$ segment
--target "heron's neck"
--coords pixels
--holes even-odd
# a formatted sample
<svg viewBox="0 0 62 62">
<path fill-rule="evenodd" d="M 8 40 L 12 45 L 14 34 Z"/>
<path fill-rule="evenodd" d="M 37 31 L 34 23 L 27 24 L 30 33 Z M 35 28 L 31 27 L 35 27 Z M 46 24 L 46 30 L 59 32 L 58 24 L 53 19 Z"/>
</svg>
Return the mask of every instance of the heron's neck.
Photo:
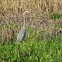
<svg viewBox="0 0 62 62">
<path fill-rule="evenodd" d="M 24 28 L 26 25 L 26 16 L 24 12 Z"/>
</svg>

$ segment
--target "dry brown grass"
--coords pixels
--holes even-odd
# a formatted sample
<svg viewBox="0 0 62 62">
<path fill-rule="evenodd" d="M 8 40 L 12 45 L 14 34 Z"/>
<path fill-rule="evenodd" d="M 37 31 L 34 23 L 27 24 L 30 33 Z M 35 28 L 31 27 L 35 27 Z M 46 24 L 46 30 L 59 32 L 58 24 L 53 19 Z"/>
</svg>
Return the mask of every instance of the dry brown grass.
<svg viewBox="0 0 62 62">
<path fill-rule="evenodd" d="M 2 11 L 7 13 L 10 12 L 8 13 L 13 13 L 14 15 L 18 14 L 18 15 L 23 13 L 25 9 L 26 10 L 39 11 L 41 12 L 43 9 L 43 13 L 45 11 L 46 13 L 47 11 L 47 13 L 52 11 L 59 12 L 61 13 L 62 11 L 62 0 L 57 1 L 59 0 L 8 0 L 10 1 L 6 0 L 1 0 L 0 3 L 0 11 Z"/>
<path fill-rule="evenodd" d="M 23 14 L 25 10 L 31 10 L 30 16 L 26 19 L 29 19 L 25 22 L 28 24 L 26 24 L 28 29 L 29 26 L 34 29 L 35 28 L 37 28 L 39 31 L 39 29 L 42 30 L 48 30 L 48 31 L 51 35 L 52 33 L 51 34 L 52 30 L 50 27 L 53 27 L 53 29 L 55 25 L 53 20 L 53 22 L 50 22 L 48 15 L 49 17 L 49 13 L 54 12 L 56 12 L 62 14 L 62 0 L 1 0 L 0 3 L 0 25 L 1 25 L 3 29 L 0 30 L 0 32 L 2 35 L 2 40 L 3 42 L 6 38 L 8 41 L 9 37 L 11 40 L 11 37 L 15 36 L 13 35 L 13 31 L 16 33 L 20 32 L 19 31 L 21 26 L 23 26 L 23 16 L 24 18 Z M 18 27 L 17 32 L 14 31 L 16 30 L 12 29 L 8 28 L 8 29 L 2 24 L 8 24 L 6 25 L 11 24 L 16 24 Z M 58 21 L 60 21 L 59 19 Z M 1 38 L 1 34 L 0 36 Z"/>
</svg>

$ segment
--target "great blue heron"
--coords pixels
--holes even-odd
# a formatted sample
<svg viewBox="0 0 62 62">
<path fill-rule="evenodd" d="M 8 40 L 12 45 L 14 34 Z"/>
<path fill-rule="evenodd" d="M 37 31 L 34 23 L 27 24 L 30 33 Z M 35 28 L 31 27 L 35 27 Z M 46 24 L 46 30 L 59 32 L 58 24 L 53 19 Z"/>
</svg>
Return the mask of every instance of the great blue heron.
<svg viewBox="0 0 62 62">
<path fill-rule="evenodd" d="M 25 11 L 24 13 L 24 25 L 18 34 L 17 39 L 19 42 L 22 42 L 24 39 L 26 35 L 26 32 L 25 28 L 26 24 L 26 17 L 25 19 L 26 15 L 25 14 L 29 12 L 30 11 Z"/>
</svg>

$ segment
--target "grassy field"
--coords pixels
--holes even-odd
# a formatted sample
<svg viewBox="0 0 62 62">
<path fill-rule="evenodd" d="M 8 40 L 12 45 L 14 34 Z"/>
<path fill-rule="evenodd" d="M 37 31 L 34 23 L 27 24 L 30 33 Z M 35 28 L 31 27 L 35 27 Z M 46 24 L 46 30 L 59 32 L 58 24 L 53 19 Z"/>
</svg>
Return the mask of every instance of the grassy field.
<svg viewBox="0 0 62 62">
<path fill-rule="evenodd" d="M 18 40 L 17 42 L 16 35 L 13 39 L 13 44 L 11 39 L 11 41 L 9 41 L 7 40 L 4 44 L 3 46 L 3 42 L 0 41 L 0 62 L 62 62 L 62 36 L 55 34 L 54 33 L 52 40 L 49 35 L 48 37 L 48 41 L 44 36 L 44 32 L 43 30 L 42 35 L 39 33 L 35 33 L 37 32 L 36 30 L 33 35 L 33 31 L 30 29 L 32 28 L 28 28 L 26 36 L 23 42 L 21 44 Z M 14 25 L 13 28 L 15 29 L 16 28 L 17 31 L 17 28 L 15 24 L 15 28 L 14 28 Z M 42 39 L 43 37 L 43 41 Z M 8 29 L 8 26 L 7 27 Z"/>
<path fill-rule="evenodd" d="M 0 62 L 62 62 L 62 0 L 57 1 L 59 0 L 1 0 L 0 3 Z M 24 21 L 23 22 L 24 18 L 24 11 L 26 10 L 31 10 L 30 14 L 27 14 L 26 17 L 26 36 L 22 43 L 21 44 L 18 40 L 17 42 L 17 35 L 23 25 Z"/>
<path fill-rule="evenodd" d="M 41 41 L 41 35 L 39 35 L 38 39 L 40 40 L 37 40 L 37 35 L 35 34 L 34 36 L 33 33 L 30 29 L 30 27 L 27 32 L 27 34 L 24 41 L 21 43 L 17 41 L 17 40 L 13 42 L 13 44 L 10 43 L 10 41 L 7 41 L 4 45 L 4 47 L 1 42 L 0 44 L 0 62 L 3 62 L 1 61 L 6 62 L 62 62 L 62 37 L 61 35 L 59 39 L 59 36 L 55 35 L 54 35 L 53 39 L 49 38 L 48 40 L 44 39 L 45 40 Z"/>
</svg>

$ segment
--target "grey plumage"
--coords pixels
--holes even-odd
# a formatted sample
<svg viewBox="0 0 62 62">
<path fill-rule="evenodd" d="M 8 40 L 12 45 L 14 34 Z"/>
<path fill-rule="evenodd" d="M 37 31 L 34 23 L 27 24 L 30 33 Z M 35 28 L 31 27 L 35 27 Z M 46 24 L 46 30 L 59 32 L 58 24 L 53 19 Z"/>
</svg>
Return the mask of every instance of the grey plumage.
<svg viewBox="0 0 62 62">
<path fill-rule="evenodd" d="M 28 13 L 30 11 L 25 11 L 24 14 L 24 25 L 18 34 L 17 39 L 19 42 L 22 42 L 24 39 L 26 35 L 26 31 L 25 28 L 26 24 L 25 13 Z"/>
<path fill-rule="evenodd" d="M 22 42 L 24 39 L 26 35 L 26 31 L 24 25 L 23 27 L 18 34 L 17 39 L 19 42 Z"/>
</svg>

